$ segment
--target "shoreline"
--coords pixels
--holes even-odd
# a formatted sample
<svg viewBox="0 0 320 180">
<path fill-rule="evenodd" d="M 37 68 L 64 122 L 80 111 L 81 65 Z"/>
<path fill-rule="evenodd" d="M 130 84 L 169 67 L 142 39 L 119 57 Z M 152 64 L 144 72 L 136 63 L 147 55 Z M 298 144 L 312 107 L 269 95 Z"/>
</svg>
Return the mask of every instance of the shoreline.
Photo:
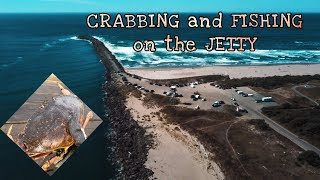
<svg viewBox="0 0 320 180">
<path fill-rule="evenodd" d="M 126 72 L 145 78 L 155 80 L 175 79 L 184 78 L 194 77 L 198 76 L 219 75 L 224 75 L 228 76 L 232 79 L 239 79 L 247 77 L 260 77 L 283 76 L 289 75 L 291 76 L 314 75 L 319 74 L 320 64 L 285 64 L 281 65 L 261 65 L 255 66 L 216 66 L 194 67 L 185 67 L 163 68 L 125 68 Z"/>
</svg>

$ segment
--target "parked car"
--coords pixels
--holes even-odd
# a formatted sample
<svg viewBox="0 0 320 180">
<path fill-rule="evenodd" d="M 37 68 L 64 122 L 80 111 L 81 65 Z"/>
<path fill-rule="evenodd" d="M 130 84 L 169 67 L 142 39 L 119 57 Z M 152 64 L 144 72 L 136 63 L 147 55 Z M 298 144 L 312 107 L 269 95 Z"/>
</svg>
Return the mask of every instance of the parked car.
<svg viewBox="0 0 320 180">
<path fill-rule="evenodd" d="M 217 107 L 221 106 L 221 105 L 220 101 L 215 101 L 212 105 L 213 107 Z"/>
<path fill-rule="evenodd" d="M 192 103 L 182 103 L 182 104 L 190 106 L 188 105 L 192 105 Z"/>
<path fill-rule="evenodd" d="M 239 90 L 237 91 L 236 92 L 240 95 L 244 93 L 244 92 Z"/>
<path fill-rule="evenodd" d="M 256 103 L 261 103 L 263 101 L 259 99 L 260 100 L 256 100 Z"/>
<path fill-rule="evenodd" d="M 219 102 L 218 100 L 219 104 L 225 104 L 225 102 L 220 100 Z"/>
<path fill-rule="evenodd" d="M 244 93 L 242 93 L 243 98 L 244 97 L 248 97 L 248 94 Z"/>
<path fill-rule="evenodd" d="M 215 107 L 219 107 L 222 106 L 218 103 L 213 103 L 212 106 Z"/>
</svg>

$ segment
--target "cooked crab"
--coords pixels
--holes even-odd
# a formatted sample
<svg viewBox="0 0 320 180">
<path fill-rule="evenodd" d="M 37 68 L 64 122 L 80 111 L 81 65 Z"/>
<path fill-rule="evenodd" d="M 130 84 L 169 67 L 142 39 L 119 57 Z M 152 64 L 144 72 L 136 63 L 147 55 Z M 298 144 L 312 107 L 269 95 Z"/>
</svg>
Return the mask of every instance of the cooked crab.
<svg viewBox="0 0 320 180">
<path fill-rule="evenodd" d="M 12 124 L 9 129 L 7 135 L 15 142 L 34 160 L 46 171 L 50 166 L 59 162 L 67 153 L 69 148 L 74 145 L 78 146 L 84 142 L 87 137 L 84 130 L 94 114 L 90 111 L 84 119 L 84 105 L 81 100 L 59 84 L 58 84 L 61 90 L 62 95 L 55 97 L 45 106 L 41 106 L 39 111 L 32 115 L 28 121 L 23 132 L 18 135 L 17 139 L 15 139 L 11 136 Z"/>
</svg>

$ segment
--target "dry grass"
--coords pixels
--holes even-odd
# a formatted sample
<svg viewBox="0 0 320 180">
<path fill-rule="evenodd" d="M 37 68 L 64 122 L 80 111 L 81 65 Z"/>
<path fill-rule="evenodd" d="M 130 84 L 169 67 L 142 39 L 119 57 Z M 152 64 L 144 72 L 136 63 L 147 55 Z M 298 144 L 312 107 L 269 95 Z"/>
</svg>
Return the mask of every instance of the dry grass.
<svg viewBox="0 0 320 180">
<path fill-rule="evenodd" d="M 180 103 L 180 100 L 176 98 L 170 97 L 165 96 L 157 94 L 148 93 L 143 99 L 143 102 L 145 106 L 150 107 L 162 107 L 168 105 L 176 105 Z"/>
</svg>

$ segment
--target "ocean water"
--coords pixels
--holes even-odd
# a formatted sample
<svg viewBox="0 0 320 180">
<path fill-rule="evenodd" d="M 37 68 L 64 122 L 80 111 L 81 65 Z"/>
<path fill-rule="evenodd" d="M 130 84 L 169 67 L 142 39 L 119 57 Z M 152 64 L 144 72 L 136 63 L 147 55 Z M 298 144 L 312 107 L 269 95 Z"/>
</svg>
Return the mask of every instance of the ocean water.
<svg viewBox="0 0 320 180">
<path fill-rule="evenodd" d="M 102 100 L 103 94 L 101 87 L 105 80 L 104 78 L 105 70 L 90 43 L 76 39 L 76 35 L 89 34 L 99 37 L 116 56 L 124 66 L 129 68 L 138 67 L 175 67 L 198 66 L 231 65 L 253 65 L 299 63 L 320 63 L 320 27 L 318 21 L 320 14 L 304 14 L 304 29 L 230 29 L 227 23 L 223 30 L 213 29 L 195 29 L 191 30 L 183 26 L 178 30 L 170 29 L 89 29 L 86 25 L 86 14 L 0 14 L 0 83 L 0 126 L 6 122 L 9 118 L 51 73 L 55 74 L 94 111 L 106 121 L 96 131 L 59 170 L 54 176 L 50 177 L 45 173 L 1 132 L 0 135 L 0 152 L 1 169 L 0 179 L 107 179 L 112 178 L 116 170 L 108 158 L 110 145 L 105 136 L 109 132 L 108 121 L 104 116 L 105 113 Z M 252 36 L 257 35 L 259 39 L 256 46 L 257 52 L 234 53 L 222 52 L 207 52 L 201 47 L 208 42 L 207 38 L 211 36 Z M 167 34 L 178 35 L 183 39 L 194 39 L 200 48 L 195 52 L 189 53 L 171 53 L 165 51 L 163 41 Z M 132 50 L 133 41 L 138 40 L 151 39 L 157 43 L 157 53 L 137 53 Z M 185 24 L 188 14 L 181 14 L 181 25 Z M 226 16 L 226 23 L 230 21 Z"/>
<path fill-rule="evenodd" d="M 180 29 L 128 29 L 106 29 L 101 33 L 96 30 L 93 34 L 103 40 L 108 48 L 113 52 L 124 66 L 128 68 L 151 67 L 165 68 L 166 67 L 183 67 L 229 65 L 234 65 L 238 66 L 247 65 L 262 65 L 285 64 L 308 64 L 320 62 L 320 26 L 316 19 L 320 17 L 320 14 L 303 14 L 303 29 L 286 28 L 270 29 L 248 28 L 240 29 L 230 28 L 231 22 L 230 14 L 224 14 L 223 29 L 191 29 L 187 27 L 187 20 L 188 14 L 180 14 Z M 247 51 L 243 52 L 223 52 L 215 51 L 209 52 L 204 49 L 204 46 L 209 43 L 208 38 L 215 36 L 257 36 L 256 51 L 254 52 Z M 172 36 L 179 35 L 181 40 L 194 40 L 197 44 L 197 51 L 191 52 L 167 52 L 163 41 L 168 33 Z M 144 40 L 146 39 L 155 41 L 157 51 L 153 53 L 149 52 L 144 52 L 138 53 L 133 50 L 132 45 L 137 40 Z M 214 17 L 217 15 L 205 14 L 203 16 Z M 236 42 L 235 47 L 240 46 Z M 202 14 L 196 14 L 199 16 Z M 245 46 L 244 48 L 250 48 Z"/>
<path fill-rule="evenodd" d="M 57 179 L 107 179 L 112 178 L 116 170 L 115 168 L 107 157 L 110 152 L 110 146 L 109 141 L 105 137 L 108 132 L 108 121 L 104 116 L 102 85 L 105 81 L 104 77 L 105 71 L 104 67 L 100 62 L 93 48 L 88 42 L 75 40 L 70 37 L 80 34 L 86 33 L 86 26 L 81 24 L 82 16 L 65 16 L 23 15 L 0 15 L 0 21 L 1 25 L 0 30 L 0 78 L 1 82 L 0 89 L 0 126 L 2 126 L 9 118 L 41 84 L 52 72 L 59 78 L 95 112 L 106 122 L 102 123 L 83 145 L 81 145 L 77 150 L 52 177 L 49 176 L 20 149 L 0 130 L 0 146 L 1 150 L 0 157 L 1 164 L 0 179 L 7 179 L 18 180 L 27 179 L 44 180 L 48 179 L 52 180 Z M 65 20 L 75 20 L 76 24 L 71 24 Z"/>
</svg>

